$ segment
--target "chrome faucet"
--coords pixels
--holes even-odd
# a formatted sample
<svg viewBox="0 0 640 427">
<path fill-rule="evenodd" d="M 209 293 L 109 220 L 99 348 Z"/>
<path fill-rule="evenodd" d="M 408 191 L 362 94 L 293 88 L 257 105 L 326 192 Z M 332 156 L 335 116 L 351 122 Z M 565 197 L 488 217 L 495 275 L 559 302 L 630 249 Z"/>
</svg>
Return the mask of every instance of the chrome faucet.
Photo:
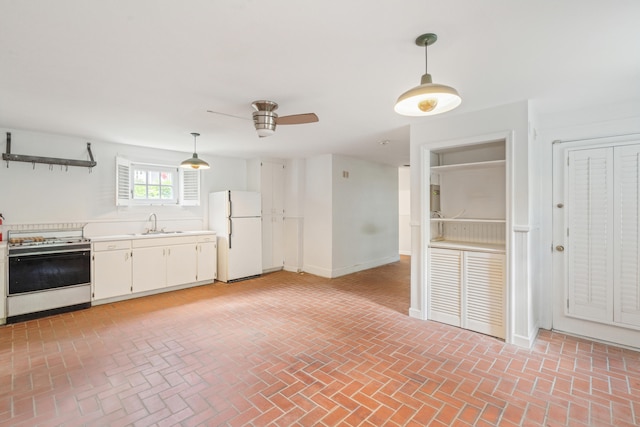
<svg viewBox="0 0 640 427">
<path fill-rule="evenodd" d="M 152 228 L 148 230 L 150 231 L 148 232 L 157 232 L 157 215 L 154 213 L 153 213 L 149 216 L 148 221 L 151 221 L 153 217 Z"/>
</svg>

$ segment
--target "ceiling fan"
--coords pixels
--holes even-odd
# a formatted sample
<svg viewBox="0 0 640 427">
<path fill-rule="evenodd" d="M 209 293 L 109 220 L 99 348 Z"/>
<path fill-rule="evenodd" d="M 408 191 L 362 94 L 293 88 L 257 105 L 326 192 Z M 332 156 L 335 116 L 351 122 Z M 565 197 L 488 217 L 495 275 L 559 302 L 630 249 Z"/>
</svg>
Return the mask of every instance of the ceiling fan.
<svg viewBox="0 0 640 427">
<path fill-rule="evenodd" d="M 253 113 L 253 122 L 259 138 L 270 136 L 275 133 L 276 125 L 289 125 L 304 124 L 318 122 L 319 120 L 315 113 L 308 113 L 283 116 L 279 116 L 274 111 L 279 107 L 276 102 L 265 100 L 258 100 L 251 104 L 255 110 Z M 210 113 L 223 115 L 246 120 L 251 120 L 248 118 L 210 110 L 206 111 Z"/>
</svg>

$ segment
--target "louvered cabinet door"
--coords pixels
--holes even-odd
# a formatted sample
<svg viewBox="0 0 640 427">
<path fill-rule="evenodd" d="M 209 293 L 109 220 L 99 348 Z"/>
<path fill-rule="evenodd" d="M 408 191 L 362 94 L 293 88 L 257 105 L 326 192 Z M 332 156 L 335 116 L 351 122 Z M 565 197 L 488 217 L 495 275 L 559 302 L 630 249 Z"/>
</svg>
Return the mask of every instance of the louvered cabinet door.
<svg viewBox="0 0 640 427">
<path fill-rule="evenodd" d="M 504 274 L 505 254 L 498 254 L 475 252 L 464 252 L 462 290 L 463 297 L 462 322 L 463 327 L 472 330 L 501 338 L 505 338 L 505 281 Z"/>
<path fill-rule="evenodd" d="M 610 322 L 613 317 L 613 287 L 614 273 L 613 264 L 614 248 L 613 221 L 614 217 L 613 152 L 610 148 L 569 151 L 567 169 L 568 177 L 567 246 L 566 251 L 568 271 L 567 314 L 586 319 Z"/>
<path fill-rule="evenodd" d="M 429 248 L 429 293 L 428 297 L 429 319 L 449 324 L 455 326 L 461 326 L 461 284 L 462 276 L 461 272 L 462 252 L 457 250 L 453 250 L 434 248 Z"/>
<path fill-rule="evenodd" d="M 640 229 L 639 225 L 640 215 L 640 146 L 636 145 L 618 147 L 614 148 L 615 173 L 615 206 L 616 210 L 615 235 L 617 242 L 615 246 L 614 316 L 614 322 L 640 327 Z"/>
</svg>

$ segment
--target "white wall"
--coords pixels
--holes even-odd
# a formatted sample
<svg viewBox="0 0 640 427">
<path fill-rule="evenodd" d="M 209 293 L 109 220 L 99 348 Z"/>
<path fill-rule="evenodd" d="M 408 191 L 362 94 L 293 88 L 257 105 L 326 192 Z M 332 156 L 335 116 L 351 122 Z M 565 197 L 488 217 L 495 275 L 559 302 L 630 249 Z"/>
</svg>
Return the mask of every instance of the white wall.
<svg viewBox="0 0 640 427">
<path fill-rule="evenodd" d="M 398 239 L 398 168 L 340 155 L 333 155 L 332 175 L 333 179 L 333 203 L 332 207 L 333 230 L 332 278 L 399 260 Z"/>
<path fill-rule="evenodd" d="M 326 277 L 334 277 L 381 265 L 398 260 L 398 179 L 397 168 L 339 155 L 322 155 L 306 159 L 304 213 L 304 271 Z M 343 177 L 343 172 L 348 173 L 348 177 Z"/>
<path fill-rule="evenodd" d="M 159 206 L 139 206 L 119 207 L 115 206 L 115 157 L 122 156 L 133 160 L 153 163 L 177 165 L 192 154 L 91 140 L 91 147 L 97 166 L 90 171 L 83 167 L 70 167 L 66 170 L 54 165 L 51 171 L 48 165 L 17 162 L 4 162 L 0 168 L 0 210 L 6 218 L 6 224 L 78 222 L 88 222 L 85 232 L 90 237 L 99 235 L 138 232 L 149 226 L 147 219 L 152 211 L 157 214 L 159 228 L 190 230 L 206 229 L 207 192 L 227 189 L 246 189 L 246 162 L 242 159 L 224 158 L 202 155 L 205 160 L 211 164 L 211 169 L 201 172 L 203 198 L 199 207 Z M 12 134 L 11 153 L 16 154 L 88 160 L 85 138 L 21 130 L 1 128 L 2 153 L 5 149 L 4 137 L 8 131 Z"/>
<path fill-rule="evenodd" d="M 532 294 L 536 293 L 535 284 L 531 280 L 529 266 L 534 255 L 530 250 L 530 223 L 536 219 L 531 218 L 529 182 L 530 177 L 529 162 L 530 139 L 529 132 L 529 103 L 524 101 L 475 112 L 431 117 L 411 126 L 411 201 L 412 249 L 412 286 L 410 314 L 415 317 L 426 318 L 426 278 L 425 251 L 429 234 L 428 209 L 428 189 L 423 187 L 428 181 L 429 150 L 490 141 L 502 138 L 507 139 L 507 190 L 511 197 L 507 204 L 507 255 L 507 296 L 509 303 L 507 341 L 529 347 L 535 338 L 538 326 L 537 313 L 532 313 Z"/>
<path fill-rule="evenodd" d="M 400 167 L 398 171 L 399 197 L 399 253 L 402 255 L 411 255 L 411 238 L 410 215 L 410 167 Z"/>
<path fill-rule="evenodd" d="M 332 155 L 328 154 L 306 159 L 304 207 L 305 216 L 303 238 L 303 251 L 304 255 L 303 270 L 310 273 L 325 277 L 332 277 L 332 229 L 333 225 L 332 210 Z"/>
</svg>

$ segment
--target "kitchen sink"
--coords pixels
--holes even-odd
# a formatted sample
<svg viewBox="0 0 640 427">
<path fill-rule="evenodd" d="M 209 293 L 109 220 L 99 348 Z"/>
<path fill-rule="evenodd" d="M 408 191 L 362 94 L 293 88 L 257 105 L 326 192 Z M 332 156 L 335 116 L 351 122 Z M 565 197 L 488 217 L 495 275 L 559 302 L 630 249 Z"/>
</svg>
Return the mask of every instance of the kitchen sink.
<svg viewBox="0 0 640 427">
<path fill-rule="evenodd" d="M 159 230 L 157 231 L 149 231 L 141 233 L 134 233 L 130 234 L 133 236 L 162 236 L 180 234 L 184 233 L 184 231 L 163 231 Z"/>
</svg>

